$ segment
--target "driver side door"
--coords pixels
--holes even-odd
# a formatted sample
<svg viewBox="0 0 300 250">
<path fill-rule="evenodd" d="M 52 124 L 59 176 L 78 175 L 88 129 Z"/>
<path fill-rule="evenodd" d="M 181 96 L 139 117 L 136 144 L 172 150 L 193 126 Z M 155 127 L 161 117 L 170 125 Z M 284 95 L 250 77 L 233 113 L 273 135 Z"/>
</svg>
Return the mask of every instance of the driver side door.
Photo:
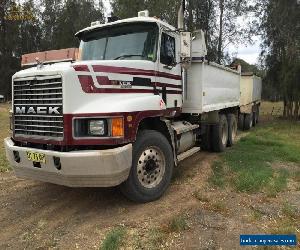
<svg viewBox="0 0 300 250">
<path fill-rule="evenodd" d="M 157 80 L 160 87 L 160 94 L 165 103 L 168 108 L 178 108 L 182 106 L 182 93 L 181 69 L 179 51 L 179 44 L 178 37 L 174 33 L 170 32 L 162 31 L 161 36 L 160 42 L 159 59 Z"/>
</svg>

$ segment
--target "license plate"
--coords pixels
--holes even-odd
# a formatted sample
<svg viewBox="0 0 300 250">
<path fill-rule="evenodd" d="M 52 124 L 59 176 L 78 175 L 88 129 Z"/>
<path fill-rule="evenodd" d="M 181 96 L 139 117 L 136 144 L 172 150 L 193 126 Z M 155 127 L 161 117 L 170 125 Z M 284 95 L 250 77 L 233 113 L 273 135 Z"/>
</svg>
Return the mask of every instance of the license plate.
<svg viewBox="0 0 300 250">
<path fill-rule="evenodd" d="M 27 152 L 27 156 L 28 160 L 35 162 L 44 163 L 46 163 L 46 159 L 45 154 L 41 153 L 27 151 L 26 154 Z"/>
</svg>

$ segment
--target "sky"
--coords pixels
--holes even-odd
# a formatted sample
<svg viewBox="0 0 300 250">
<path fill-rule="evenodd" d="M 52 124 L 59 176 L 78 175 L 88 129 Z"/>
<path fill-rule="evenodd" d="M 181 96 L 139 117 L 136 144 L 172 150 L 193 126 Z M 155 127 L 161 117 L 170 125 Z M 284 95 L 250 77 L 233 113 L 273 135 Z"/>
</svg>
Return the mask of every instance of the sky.
<svg viewBox="0 0 300 250">
<path fill-rule="evenodd" d="M 236 46 L 232 45 L 229 46 L 228 50 L 229 54 L 237 53 L 236 54 L 238 55 L 236 57 L 240 58 L 251 64 L 258 64 L 259 55 L 261 51 L 260 45 L 261 41 L 259 37 L 255 37 L 254 39 L 253 37 L 254 42 L 253 45 L 248 44 L 240 44 Z"/>
</svg>

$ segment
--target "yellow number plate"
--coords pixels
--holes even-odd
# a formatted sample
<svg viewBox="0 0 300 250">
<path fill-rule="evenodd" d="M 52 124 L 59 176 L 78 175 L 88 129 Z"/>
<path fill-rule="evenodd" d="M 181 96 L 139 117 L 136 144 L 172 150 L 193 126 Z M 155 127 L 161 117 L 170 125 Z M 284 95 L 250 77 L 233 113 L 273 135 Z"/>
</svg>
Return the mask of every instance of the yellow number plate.
<svg viewBox="0 0 300 250">
<path fill-rule="evenodd" d="M 35 162 L 46 163 L 46 159 L 45 154 L 33 152 L 26 151 L 28 160 Z"/>
</svg>

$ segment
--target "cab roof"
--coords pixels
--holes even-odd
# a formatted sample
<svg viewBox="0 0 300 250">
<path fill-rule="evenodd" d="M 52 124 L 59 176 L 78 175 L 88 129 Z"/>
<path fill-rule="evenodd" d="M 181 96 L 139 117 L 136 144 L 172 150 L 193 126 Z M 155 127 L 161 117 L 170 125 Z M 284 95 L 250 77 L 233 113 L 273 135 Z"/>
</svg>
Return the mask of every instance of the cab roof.
<svg viewBox="0 0 300 250">
<path fill-rule="evenodd" d="M 176 28 L 161 20 L 157 18 L 151 17 L 132 17 L 134 18 L 129 18 L 116 21 L 103 24 L 99 24 L 84 28 L 76 33 L 75 36 L 79 36 L 83 33 L 99 29 L 116 25 L 120 24 L 133 23 L 157 23 L 157 25 L 162 26 L 172 31 L 176 31 Z"/>
</svg>

